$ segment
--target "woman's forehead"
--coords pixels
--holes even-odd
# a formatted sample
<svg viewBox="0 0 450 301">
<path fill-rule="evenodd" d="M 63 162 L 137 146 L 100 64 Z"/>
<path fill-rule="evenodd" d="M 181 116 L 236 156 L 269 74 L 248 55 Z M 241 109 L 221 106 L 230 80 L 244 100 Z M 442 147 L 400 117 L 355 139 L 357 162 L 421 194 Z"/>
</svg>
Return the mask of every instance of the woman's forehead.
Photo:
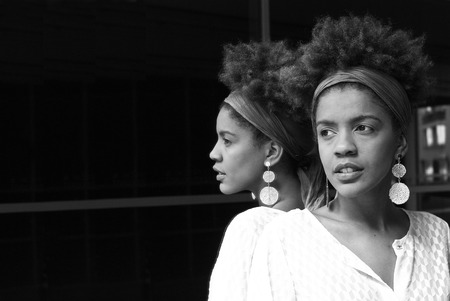
<svg viewBox="0 0 450 301">
<path fill-rule="evenodd" d="M 361 116 L 374 114 L 383 116 L 388 115 L 378 98 L 372 93 L 368 91 L 349 87 L 342 89 L 334 89 L 325 94 L 320 96 L 316 113 L 316 121 L 319 122 L 321 118 L 325 118 L 340 119 L 349 116 L 355 117 L 361 115 Z"/>
<path fill-rule="evenodd" d="M 247 135 L 245 134 L 251 135 L 251 130 L 247 127 L 243 126 L 234 116 L 232 111 L 231 110 L 224 107 L 219 112 L 217 119 L 216 127 L 218 132 L 221 131 L 225 131 L 230 132 L 234 134 Z"/>
</svg>

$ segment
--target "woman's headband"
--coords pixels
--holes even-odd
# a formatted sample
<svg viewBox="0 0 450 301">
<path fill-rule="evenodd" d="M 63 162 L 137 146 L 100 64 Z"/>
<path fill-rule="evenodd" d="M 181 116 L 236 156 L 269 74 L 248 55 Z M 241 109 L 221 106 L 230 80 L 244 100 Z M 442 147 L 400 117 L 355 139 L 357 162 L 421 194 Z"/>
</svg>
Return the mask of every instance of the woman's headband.
<svg viewBox="0 0 450 301">
<path fill-rule="evenodd" d="M 267 111 L 256 102 L 249 100 L 242 95 L 242 93 L 235 91 L 230 94 L 224 101 L 228 104 L 254 126 L 271 139 L 280 144 L 287 153 L 293 158 L 298 161 L 303 161 L 303 157 L 312 149 L 312 144 L 309 139 L 312 134 L 311 129 L 307 131 L 298 123 L 286 118 L 279 118 L 276 114 Z"/>
<path fill-rule="evenodd" d="M 313 100 L 313 114 L 316 111 L 318 98 L 325 89 L 340 83 L 359 83 L 371 89 L 384 103 L 393 114 L 395 118 L 398 122 L 401 128 L 402 134 L 406 137 L 408 128 L 411 118 L 411 106 L 407 95 L 401 84 L 394 78 L 387 74 L 382 72 L 361 67 L 357 67 L 344 71 L 338 71 L 321 82 L 315 90 Z"/>
</svg>

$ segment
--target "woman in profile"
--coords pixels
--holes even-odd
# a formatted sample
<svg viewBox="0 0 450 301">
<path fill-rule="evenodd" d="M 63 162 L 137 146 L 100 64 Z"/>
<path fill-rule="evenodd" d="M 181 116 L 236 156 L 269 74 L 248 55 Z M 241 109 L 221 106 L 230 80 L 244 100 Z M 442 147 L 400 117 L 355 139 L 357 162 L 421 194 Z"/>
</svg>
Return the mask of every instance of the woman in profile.
<svg viewBox="0 0 450 301">
<path fill-rule="evenodd" d="M 258 203 L 259 207 L 253 208 L 237 215 L 228 226 L 210 280 L 209 301 L 228 300 L 245 300 L 247 291 L 247 277 L 251 266 L 254 247 L 261 231 L 273 218 L 295 208 L 307 207 L 313 209 L 321 205 L 322 198 L 323 174 L 320 164 L 314 153 L 314 145 L 312 129 L 304 104 L 300 102 L 292 102 L 282 88 L 284 83 L 282 75 L 284 69 L 291 66 L 296 60 L 295 54 L 282 42 L 227 45 L 224 50 L 223 68 L 220 74 L 220 79 L 230 90 L 230 94 L 221 104 L 216 125 L 218 140 L 210 154 L 222 193 L 231 194 L 243 191 L 250 191 Z"/>
<path fill-rule="evenodd" d="M 424 38 L 415 38 L 407 31 L 397 30 L 370 16 L 361 17 L 347 16 L 338 19 L 322 18 L 314 28 L 311 42 L 302 46 L 303 57 L 290 73 L 294 90 L 312 94 L 312 123 L 316 134 L 320 158 L 328 180 L 337 192 L 336 197 L 325 206 L 314 210 L 293 210 L 266 226 L 255 250 L 249 281 L 248 300 L 254 301 L 277 300 L 371 300 L 450 300 L 449 250 L 449 228 L 446 222 L 430 213 L 405 210 L 398 206 L 408 200 L 409 190 L 401 180 L 406 171 L 402 161 L 408 150 L 407 132 L 411 116 L 411 105 L 421 99 L 429 83 L 427 72 L 431 63 L 423 51 Z"/>
</svg>

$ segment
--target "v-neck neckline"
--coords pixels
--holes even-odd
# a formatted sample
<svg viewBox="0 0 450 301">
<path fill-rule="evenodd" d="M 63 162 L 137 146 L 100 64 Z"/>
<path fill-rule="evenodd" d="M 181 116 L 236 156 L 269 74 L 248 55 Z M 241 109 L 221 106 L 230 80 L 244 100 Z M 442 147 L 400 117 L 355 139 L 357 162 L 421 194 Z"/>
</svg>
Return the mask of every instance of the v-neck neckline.
<svg viewBox="0 0 450 301">
<path fill-rule="evenodd" d="M 398 255 L 396 249 L 397 246 L 405 244 L 408 238 L 411 237 L 413 230 L 413 220 L 406 210 L 401 209 L 407 216 L 409 220 L 409 227 L 407 233 L 401 238 L 394 240 L 391 246 L 396 254 L 397 258 L 394 270 L 394 275 L 393 288 L 390 287 L 378 274 L 374 272 L 372 268 L 351 250 L 343 244 L 332 234 L 328 230 L 312 212 L 307 209 L 303 210 L 309 215 L 313 222 L 317 224 L 319 228 L 324 235 L 339 247 L 342 260 L 343 258 L 344 263 L 368 275 L 387 286 L 395 294 L 395 274 L 397 269 Z"/>
</svg>

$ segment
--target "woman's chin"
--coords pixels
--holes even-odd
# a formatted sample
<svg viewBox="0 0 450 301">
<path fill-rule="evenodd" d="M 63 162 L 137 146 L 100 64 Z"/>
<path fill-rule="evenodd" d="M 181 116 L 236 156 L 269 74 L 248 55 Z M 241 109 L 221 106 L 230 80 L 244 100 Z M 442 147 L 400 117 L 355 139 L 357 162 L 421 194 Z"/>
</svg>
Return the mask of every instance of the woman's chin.
<svg viewBox="0 0 450 301">
<path fill-rule="evenodd" d="M 220 184 L 219 188 L 221 192 L 222 193 L 226 195 L 234 194 L 238 192 L 240 192 L 236 190 L 231 187 L 229 187 L 223 184 Z"/>
<path fill-rule="evenodd" d="M 236 193 L 234 192 L 230 192 L 229 190 L 225 189 L 220 189 L 221 193 L 226 195 L 230 195 Z"/>
</svg>

